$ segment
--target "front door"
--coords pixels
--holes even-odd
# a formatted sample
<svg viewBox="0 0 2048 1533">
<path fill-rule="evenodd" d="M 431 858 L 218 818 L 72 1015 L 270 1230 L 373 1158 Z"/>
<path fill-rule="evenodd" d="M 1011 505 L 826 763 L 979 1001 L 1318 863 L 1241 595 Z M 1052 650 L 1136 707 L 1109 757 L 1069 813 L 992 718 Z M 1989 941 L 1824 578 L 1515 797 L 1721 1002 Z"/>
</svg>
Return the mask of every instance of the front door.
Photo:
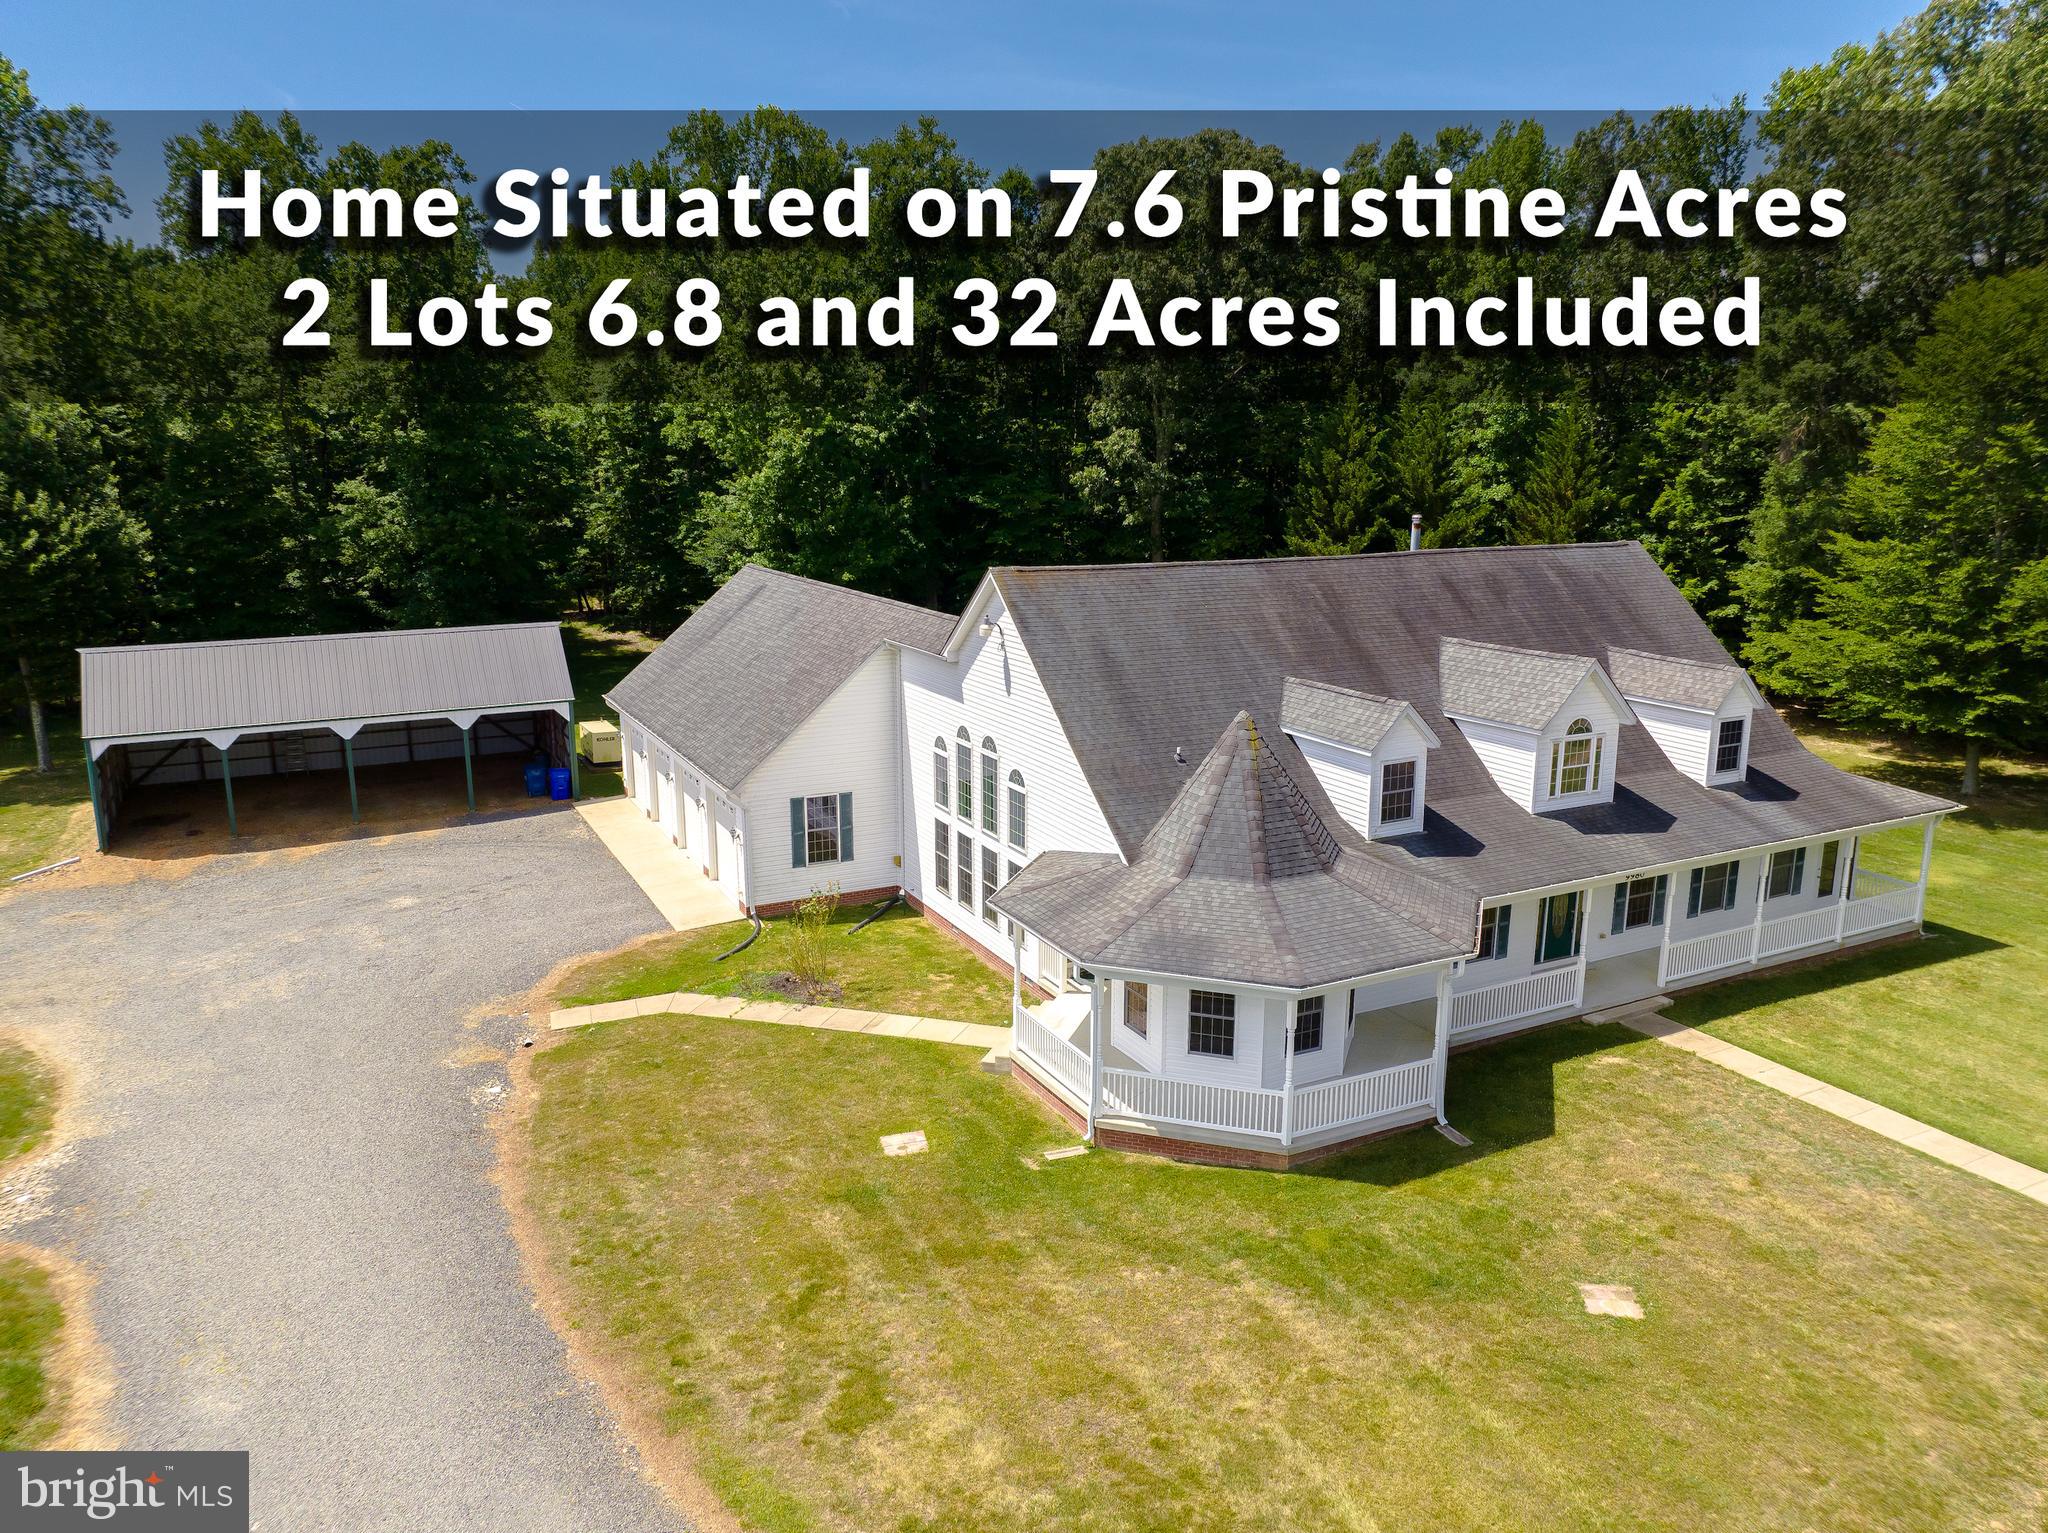
<svg viewBox="0 0 2048 1533">
<path fill-rule="evenodd" d="M 1535 961 L 1539 965 L 1570 959 L 1577 956 L 1579 936 L 1579 892 L 1548 896 L 1543 900 L 1539 918 Z"/>
</svg>

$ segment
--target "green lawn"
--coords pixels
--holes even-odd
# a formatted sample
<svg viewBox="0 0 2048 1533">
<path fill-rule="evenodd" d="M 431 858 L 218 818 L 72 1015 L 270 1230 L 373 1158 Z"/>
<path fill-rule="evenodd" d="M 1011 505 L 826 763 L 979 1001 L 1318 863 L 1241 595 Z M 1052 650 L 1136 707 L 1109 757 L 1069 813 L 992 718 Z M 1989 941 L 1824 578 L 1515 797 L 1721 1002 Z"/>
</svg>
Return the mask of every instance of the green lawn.
<svg viewBox="0 0 2048 1533">
<path fill-rule="evenodd" d="M 1981 793 L 1937 832 L 1927 911 L 1927 941 L 1844 959 L 1822 968 L 1733 983 L 1679 1000 L 1672 1017 L 2036 1167 L 2048 1168 L 2048 912 L 2048 771 L 2017 762 L 1990 762 Z M 1809 744 L 1838 765 L 1952 797 L 1959 764 L 1945 757 L 1859 740 L 1809 736 Z M 1863 864 L 1907 877 L 1918 876 L 1920 833 L 1909 829 L 1867 841 Z"/>
<path fill-rule="evenodd" d="M 875 1530 L 1606 1529 L 1887 1530 L 2040 1527 L 2048 1429 L 2048 1222 L 2041 1207 L 1662 1045 L 1610 1028 L 1569 1025 L 1453 1059 L 1449 1109 L 1474 1147 L 1407 1132 L 1300 1175 L 1208 1170 L 1108 1152 L 1046 1164 L 1036 1154 L 1073 1137 L 966 1049 L 707 1019 L 653 1017 L 570 1034 L 537 1057 L 529 1199 L 573 1316 L 749 1528 Z M 1649 1313 L 1641 1323 L 1584 1315 L 1578 1281 L 1633 1284 Z M 885 1160 L 877 1136 L 926 1130 L 930 1154 Z"/>
<path fill-rule="evenodd" d="M 608 719 L 616 723 L 616 717 L 602 701 L 603 695 L 655 647 L 657 641 L 641 634 L 607 629 L 600 621 L 586 618 L 565 618 L 563 628 L 565 651 L 576 693 L 575 703 L 578 720 Z M 617 768 L 586 767 L 581 773 L 581 788 L 586 797 L 616 796 L 624 791 L 621 773 Z"/>
<path fill-rule="evenodd" d="M 54 1431 L 54 1403 L 46 1369 L 62 1326 L 62 1313 L 46 1271 L 26 1257 L 0 1253 L 0 1451 L 16 1451 L 34 1446 Z M 51 1126 L 51 1083 L 39 1063 L 26 1051 L 0 1042 L 0 1165 L 35 1148 Z"/>
<path fill-rule="evenodd" d="M 859 933 L 850 928 L 875 907 L 842 907 L 827 938 L 832 979 L 843 987 L 842 1006 L 1007 1025 L 1010 1015 L 1010 980 L 987 966 L 963 945 L 900 904 Z M 558 991 L 557 1006 L 584 1005 L 680 990 L 771 999 L 776 996 L 758 983 L 762 976 L 785 968 L 783 922 L 770 920 L 753 946 L 721 963 L 715 957 L 744 939 L 752 928 L 745 921 L 676 934 L 591 963 L 572 972 Z"/>
<path fill-rule="evenodd" d="M 76 710 L 53 710 L 49 719 L 55 771 L 48 775 L 36 773 L 33 739 L 25 718 L 8 706 L 0 705 L 0 880 L 90 848 L 93 836 Z"/>
</svg>

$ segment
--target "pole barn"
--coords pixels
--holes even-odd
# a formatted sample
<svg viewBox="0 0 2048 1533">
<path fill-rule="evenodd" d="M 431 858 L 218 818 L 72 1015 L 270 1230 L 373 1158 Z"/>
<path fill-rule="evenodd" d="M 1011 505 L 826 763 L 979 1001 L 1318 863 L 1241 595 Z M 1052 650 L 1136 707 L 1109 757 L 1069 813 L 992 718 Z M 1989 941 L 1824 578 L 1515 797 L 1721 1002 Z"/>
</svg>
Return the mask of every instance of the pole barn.
<svg viewBox="0 0 2048 1533">
<path fill-rule="evenodd" d="M 344 780 L 351 819 L 361 819 L 358 771 L 396 764 L 462 760 L 468 807 L 475 810 L 478 759 L 520 753 L 571 773 L 571 795 L 580 791 L 574 747 L 574 696 L 557 623 L 534 623 L 81 649 L 82 730 L 99 848 L 106 851 L 130 795 L 147 785 L 218 781 L 228 833 L 237 835 L 236 784 L 329 770 Z M 333 797 L 337 814 L 344 797 L 338 780 Z"/>
</svg>

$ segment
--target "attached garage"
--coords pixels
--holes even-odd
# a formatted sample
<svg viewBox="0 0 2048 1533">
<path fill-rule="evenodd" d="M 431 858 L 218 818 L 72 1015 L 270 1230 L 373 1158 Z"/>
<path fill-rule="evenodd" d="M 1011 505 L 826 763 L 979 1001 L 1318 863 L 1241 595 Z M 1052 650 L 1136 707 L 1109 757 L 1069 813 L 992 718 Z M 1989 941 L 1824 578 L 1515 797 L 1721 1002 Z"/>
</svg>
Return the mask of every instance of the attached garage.
<svg viewBox="0 0 2048 1533">
<path fill-rule="evenodd" d="M 510 788 L 530 761 L 567 770 L 578 792 L 573 691 L 557 623 L 541 623 L 81 649 L 82 728 L 99 845 L 105 851 L 127 815 L 151 789 L 180 788 L 187 803 L 196 784 L 217 783 L 228 834 L 240 834 L 235 791 L 243 786 L 245 814 L 252 799 L 279 804 L 291 780 L 331 773 L 331 803 L 360 821 L 364 796 L 399 781 L 478 804 L 478 786 Z"/>
</svg>

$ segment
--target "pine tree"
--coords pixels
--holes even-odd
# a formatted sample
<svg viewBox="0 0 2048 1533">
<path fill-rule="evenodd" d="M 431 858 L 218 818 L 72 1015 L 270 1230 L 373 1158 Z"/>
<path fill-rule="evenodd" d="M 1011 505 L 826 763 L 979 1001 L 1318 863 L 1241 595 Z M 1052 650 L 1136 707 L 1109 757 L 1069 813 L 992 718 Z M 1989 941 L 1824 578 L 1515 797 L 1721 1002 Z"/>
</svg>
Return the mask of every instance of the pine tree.
<svg viewBox="0 0 2048 1533">
<path fill-rule="evenodd" d="M 1311 555 L 1347 554 L 1395 547 L 1396 535 L 1389 518 L 1391 489 L 1384 432 L 1377 427 L 1354 387 L 1328 413 L 1312 437 L 1302 459 L 1288 515 L 1286 542 L 1289 553 Z"/>
<path fill-rule="evenodd" d="M 1596 441 L 1591 414 L 1574 399 L 1554 408 L 1540 436 L 1521 491 L 1515 496 L 1513 524 L 1516 540 L 1527 545 L 1580 542 L 1598 528 L 1609 505 L 1606 457 Z"/>
</svg>

